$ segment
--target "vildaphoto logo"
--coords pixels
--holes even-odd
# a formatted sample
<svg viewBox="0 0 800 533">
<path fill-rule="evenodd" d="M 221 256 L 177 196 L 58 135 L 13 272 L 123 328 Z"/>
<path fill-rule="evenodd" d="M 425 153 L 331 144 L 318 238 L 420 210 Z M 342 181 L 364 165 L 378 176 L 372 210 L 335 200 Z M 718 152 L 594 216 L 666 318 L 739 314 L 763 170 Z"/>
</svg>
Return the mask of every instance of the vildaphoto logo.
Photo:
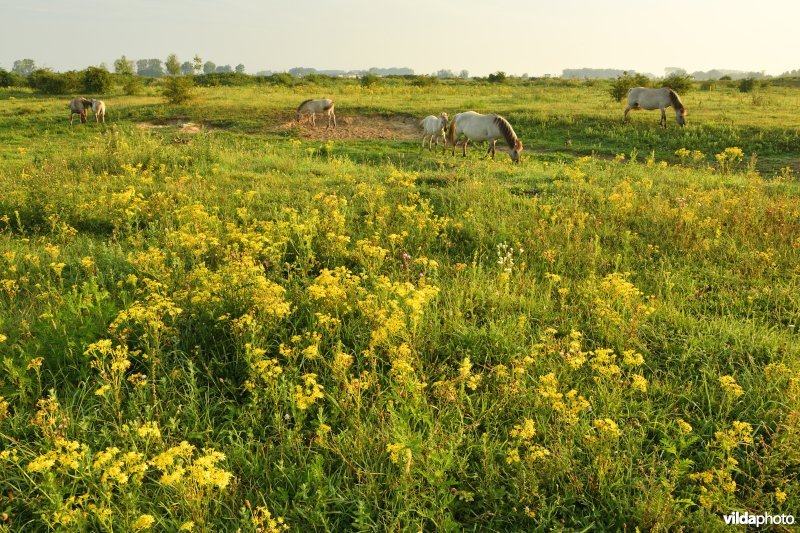
<svg viewBox="0 0 800 533">
<path fill-rule="evenodd" d="M 758 514 L 752 514 L 748 512 L 740 513 L 737 511 L 723 516 L 726 525 L 754 525 L 758 527 L 765 525 L 795 525 L 795 517 L 792 515 L 771 515 L 766 513 Z"/>
</svg>

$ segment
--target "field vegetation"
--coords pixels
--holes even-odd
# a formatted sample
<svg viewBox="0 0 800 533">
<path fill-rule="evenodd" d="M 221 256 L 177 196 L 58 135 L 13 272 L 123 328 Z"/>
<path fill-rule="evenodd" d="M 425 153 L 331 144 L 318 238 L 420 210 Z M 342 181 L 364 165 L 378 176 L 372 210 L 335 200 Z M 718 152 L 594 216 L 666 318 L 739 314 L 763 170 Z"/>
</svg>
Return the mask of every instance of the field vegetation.
<svg viewBox="0 0 800 533">
<path fill-rule="evenodd" d="M 667 130 L 658 127 L 658 112 L 636 112 L 627 126 L 606 82 L 544 81 L 498 83 L 380 79 L 369 84 L 316 77 L 312 83 L 194 87 L 192 101 L 168 106 L 157 85 L 140 86 L 138 95 L 101 94 L 108 107 L 107 123 L 69 127 L 68 99 L 13 87 L 0 89 L 0 531 L 540 530 L 723 530 L 722 514 L 741 512 L 800 515 L 800 184 L 800 89 L 787 84 L 742 93 L 735 82 L 685 94 L 689 127 L 679 130 L 670 111 Z M 521 166 L 499 152 L 494 162 L 481 159 L 485 148 L 474 146 L 467 158 L 419 151 L 418 139 L 392 138 L 391 119 L 469 110 L 504 114 L 526 146 Z M 290 122 L 299 101 L 325 96 L 335 100 L 339 128 L 323 137 Z M 388 136 L 346 136 L 350 122 L 380 123 Z"/>
</svg>

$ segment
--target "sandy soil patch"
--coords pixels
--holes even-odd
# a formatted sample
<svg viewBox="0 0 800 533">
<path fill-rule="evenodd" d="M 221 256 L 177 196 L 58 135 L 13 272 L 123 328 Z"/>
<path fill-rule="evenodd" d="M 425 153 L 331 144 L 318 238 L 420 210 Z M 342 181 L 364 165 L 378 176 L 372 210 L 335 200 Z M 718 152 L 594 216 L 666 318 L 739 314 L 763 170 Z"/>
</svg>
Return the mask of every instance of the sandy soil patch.
<svg viewBox="0 0 800 533">
<path fill-rule="evenodd" d="M 377 139 L 396 140 L 419 140 L 422 136 L 422 131 L 417 118 L 397 115 L 389 116 L 376 115 L 372 116 L 355 115 L 337 116 L 337 128 L 326 129 L 327 123 L 327 117 L 317 117 L 316 126 L 312 126 L 306 117 L 299 125 L 294 119 L 294 116 L 286 116 L 278 118 L 279 124 L 274 127 L 269 127 L 270 130 L 280 132 L 295 131 L 302 139 L 317 140 L 373 140 Z"/>
</svg>

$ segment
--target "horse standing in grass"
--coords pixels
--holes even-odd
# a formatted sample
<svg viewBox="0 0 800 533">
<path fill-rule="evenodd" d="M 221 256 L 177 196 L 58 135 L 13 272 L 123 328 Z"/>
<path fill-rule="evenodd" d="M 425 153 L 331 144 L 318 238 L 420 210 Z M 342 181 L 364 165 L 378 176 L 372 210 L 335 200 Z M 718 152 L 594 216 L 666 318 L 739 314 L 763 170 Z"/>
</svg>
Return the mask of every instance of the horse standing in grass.
<svg viewBox="0 0 800 533">
<path fill-rule="evenodd" d="M 490 141 L 486 153 L 487 157 L 490 153 L 493 160 L 496 152 L 496 143 L 497 139 L 503 139 L 509 148 L 509 154 L 513 162 L 519 163 L 521 153 L 523 149 L 522 143 L 517 137 L 512 127 L 506 119 L 496 114 L 483 115 L 472 111 L 456 114 L 449 126 L 447 142 L 453 145 L 452 154 L 455 155 L 455 150 L 459 138 L 463 135 L 465 138 L 463 146 L 463 156 L 466 156 L 466 149 L 469 141 Z"/>
<path fill-rule="evenodd" d="M 334 111 L 335 103 L 329 99 L 323 99 L 313 100 L 309 99 L 301 103 L 296 112 L 296 118 L 299 124 L 302 115 L 307 114 L 311 114 L 310 121 L 313 127 L 315 124 L 315 113 L 325 113 L 328 117 L 328 125 L 326 129 L 331 127 L 331 121 L 334 129 L 336 126 L 336 121 Z"/>
<path fill-rule="evenodd" d="M 431 115 L 425 117 L 420 123 L 424 132 L 420 148 L 420 153 L 423 149 L 426 137 L 429 137 L 429 150 L 431 150 L 433 140 L 435 137 L 436 145 L 436 150 L 438 151 L 439 138 L 441 137 L 443 144 L 443 155 L 446 150 L 446 136 L 445 132 L 447 127 L 448 119 L 448 114 L 444 112 L 438 117 Z"/>
<path fill-rule="evenodd" d="M 97 123 L 98 121 L 99 123 L 98 116 L 102 119 L 103 124 L 105 124 L 105 116 L 106 108 L 105 104 L 102 100 L 92 99 L 91 102 L 91 108 L 94 114 Z"/>
<path fill-rule="evenodd" d="M 623 122 L 627 122 L 628 118 L 628 114 L 631 109 L 636 110 L 642 109 L 649 110 L 660 109 L 661 113 L 661 118 L 659 124 L 666 128 L 667 122 L 665 108 L 672 106 L 676 113 L 676 119 L 680 127 L 684 127 L 686 123 L 686 109 L 677 93 L 670 88 L 666 87 L 655 89 L 641 87 L 637 87 L 629 90 L 627 95 L 628 103 L 624 113 L 624 118 Z"/>
<path fill-rule="evenodd" d="M 70 119 L 70 125 L 73 126 L 74 115 L 78 113 L 81 123 L 87 123 L 87 111 L 92 108 L 92 100 L 81 97 L 72 99 L 69 106 L 71 112 Z"/>
</svg>

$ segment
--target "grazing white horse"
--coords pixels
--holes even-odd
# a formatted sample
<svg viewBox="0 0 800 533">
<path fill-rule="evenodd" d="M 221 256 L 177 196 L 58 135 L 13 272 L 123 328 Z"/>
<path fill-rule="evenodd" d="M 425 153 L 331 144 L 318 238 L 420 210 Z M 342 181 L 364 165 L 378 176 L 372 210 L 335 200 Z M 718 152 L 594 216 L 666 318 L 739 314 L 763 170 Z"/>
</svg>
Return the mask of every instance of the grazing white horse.
<svg viewBox="0 0 800 533">
<path fill-rule="evenodd" d="M 311 114 L 310 121 L 313 127 L 315 124 L 315 113 L 325 113 L 328 117 L 328 125 L 326 129 L 330 127 L 332 121 L 334 129 L 336 126 L 336 121 L 334 111 L 335 103 L 329 99 L 322 99 L 314 100 L 310 99 L 301 103 L 296 112 L 296 118 L 299 124 L 302 115 L 307 114 Z"/>
<path fill-rule="evenodd" d="M 78 113 L 81 123 L 87 123 L 87 113 L 88 109 L 92 108 L 92 101 L 83 97 L 79 97 L 71 100 L 69 106 L 71 112 L 70 119 L 70 125 L 73 126 L 74 115 Z"/>
<path fill-rule="evenodd" d="M 490 141 L 487 150 L 487 157 L 490 152 L 493 160 L 496 149 L 495 145 L 498 139 L 503 139 L 508 146 L 511 159 L 517 164 L 520 159 L 520 154 L 523 149 L 522 143 L 517 137 L 512 127 L 506 119 L 496 114 L 482 115 L 471 110 L 454 116 L 449 128 L 447 142 L 453 145 L 452 154 L 455 155 L 455 150 L 459 138 L 463 135 L 465 138 L 463 146 L 463 156 L 466 156 L 466 149 L 468 141 Z"/>
<path fill-rule="evenodd" d="M 443 111 L 439 117 L 432 115 L 425 117 L 420 123 L 424 132 L 420 148 L 420 153 L 423 149 L 426 137 L 429 137 L 429 150 L 431 150 L 432 143 L 435 137 L 437 152 L 438 148 L 439 138 L 441 137 L 443 144 L 443 155 L 446 149 L 446 136 L 445 132 L 447 127 L 448 119 L 448 114 Z"/>
<path fill-rule="evenodd" d="M 98 116 L 100 116 L 104 125 L 105 121 L 105 116 L 106 108 L 105 104 L 102 100 L 92 99 L 91 102 L 91 107 L 95 117 L 97 123 L 98 121 L 99 123 Z"/>
<path fill-rule="evenodd" d="M 624 118 L 623 122 L 627 122 L 628 118 L 628 114 L 631 109 L 637 110 L 642 109 L 649 110 L 660 109 L 661 113 L 661 118 L 659 124 L 666 128 L 667 119 L 665 109 L 671 106 L 675 109 L 677 122 L 682 128 L 686 123 L 686 109 L 676 92 L 667 87 L 656 89 L 637 87 L 629 90 L 627 95 L 628 103 L 624 113 Z"/>
</svg>

